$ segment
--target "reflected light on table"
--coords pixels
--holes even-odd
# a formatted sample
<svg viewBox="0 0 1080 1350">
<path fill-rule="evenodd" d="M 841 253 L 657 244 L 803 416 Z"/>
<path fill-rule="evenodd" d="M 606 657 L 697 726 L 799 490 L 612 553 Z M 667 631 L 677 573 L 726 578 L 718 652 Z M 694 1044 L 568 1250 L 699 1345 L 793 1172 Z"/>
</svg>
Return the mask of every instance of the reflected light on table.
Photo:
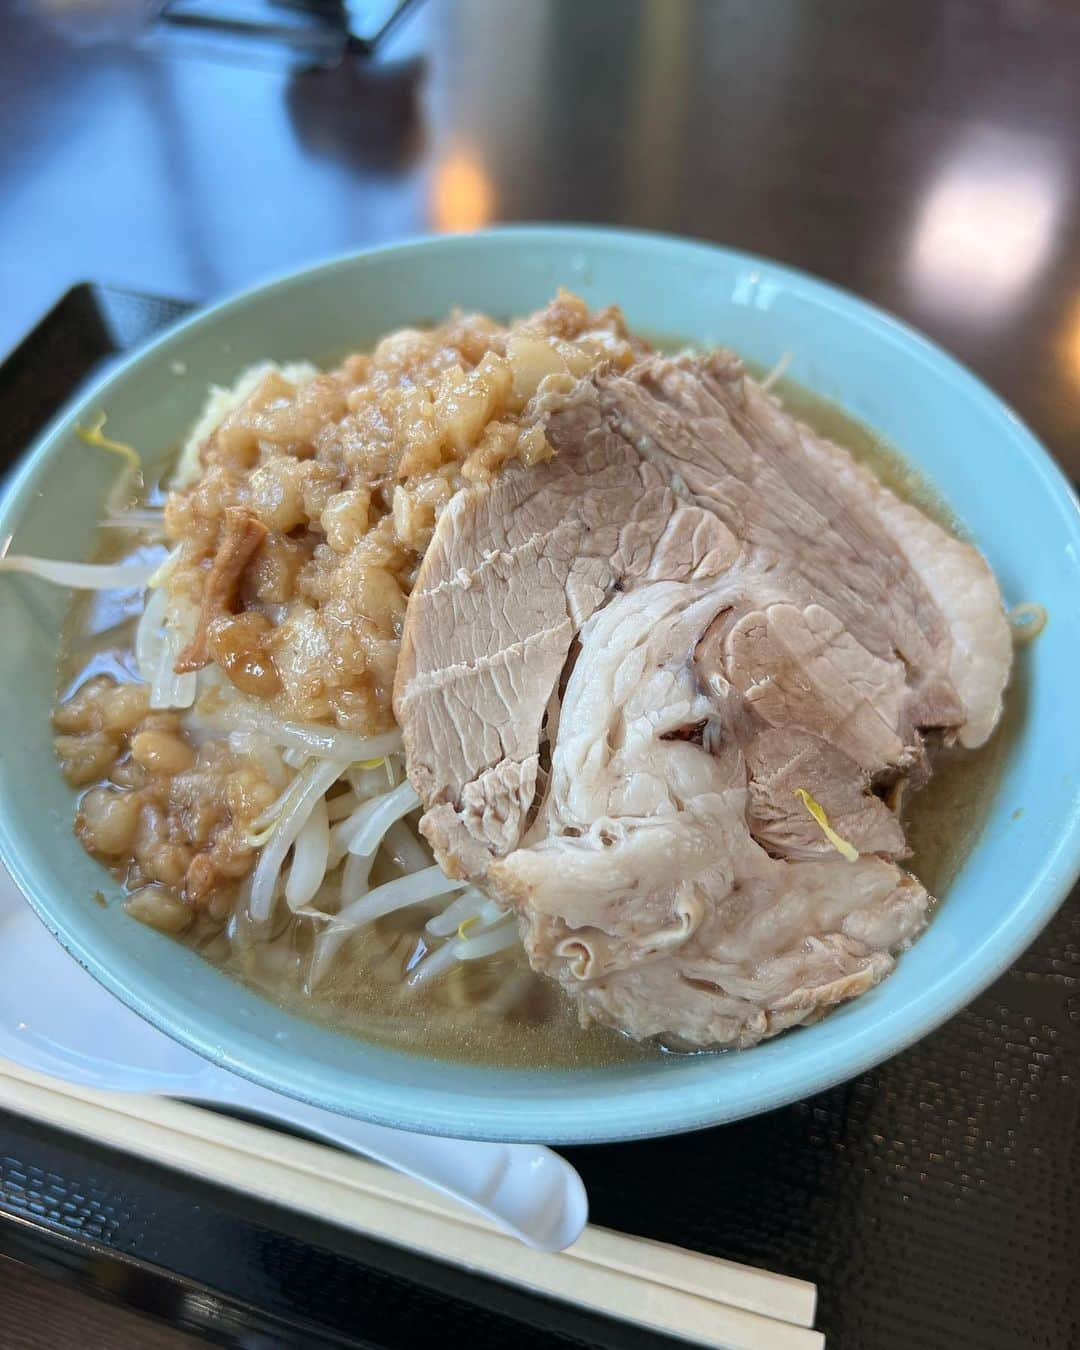
<svg viewBox="0 0 1080 1350">
<path fill-rule="evenodd" d="M 441 232 L 462 232 L 481 228 L 490 222 L 494 213 L 494 188 L 484 168 L 471 153 L 460 149 L 452 152 L 440 161 L 434 172 L 431 202 L 432 224 Z"/>
<path fill-rule="evenodd" d="M 947 161 L 928 194 L 916 223 L 907 264 L 909 283 L 928 308 L 959 309 L 983 319 L 993 319 L 1010 308 L 1039 273 L 1049 255 L 1062 208 L 1063 186 L 1060 165 L 1041 148 L 1009 134 L 984 132 L 972 137 Z"/>
<path fill-rule="evenodd" d="M 1071 307 L 1058 346 L 1058 355 L 1061 367 L 1061 372 L 1065 379 L 1080 388 L 1080 294 L 1078 294 Z"/>
</svg>

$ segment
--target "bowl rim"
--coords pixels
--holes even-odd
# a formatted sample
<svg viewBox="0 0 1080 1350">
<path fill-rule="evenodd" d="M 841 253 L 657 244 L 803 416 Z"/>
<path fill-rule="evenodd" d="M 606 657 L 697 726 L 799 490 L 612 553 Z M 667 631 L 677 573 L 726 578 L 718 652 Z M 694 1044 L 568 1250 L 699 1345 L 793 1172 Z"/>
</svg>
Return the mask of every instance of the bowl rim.
<svg viewBox="0 0 1080 1350">
<path fill-rule="evenodd" d="M 42 921 L 81 966 L 143 1018 L 203 1057 L 264 1086 L 331 1110 L 348 1111 L 381 1124 L 429 1133 L 511 1140 L 542 1138 L 551 1143 L 616 1141 L 679 1133 L 744 1118 L 817 1093 L 860 1074 L 905 1049 L 959 1011 L 1003 973 L 1051 918 L 1080 874 L 1080 787 L 1075 789 L 1054 847 L 1041 857 L 1022 889 L 1024 900 L 1004 916 L 942 976 L 929 983 L 903 1005 L 851 1030 L 840 1056 L 827 1047 L 806 1050 L 775 1083 L 769 1073 L 751 1077 L 734 1104 L 723 1100 L 704 1083 L 670 1084 L 666 1091 L 614 1094 L 602 1079 L 576 1101 L 563 1097 L 545 1104 L 543 1093 L 489 1110 L 486 1120 L 462 1119 L 461 1097 L 415 1083 L 382 1085 L 363 1102 L 344 1107 L 328 1066 L 317 1069 L 298 1086 L 284 1076 L 277 1052 L 237 1033 L 226 1047 L 211 1028 L 191 1025 L 172 1008 L 170 983 L 150 976 L 129 980 L 110 966 L 108 935 L 96 942 L 79 940 L 53 912 L 49 879 L 36 875 L 5 811 L 0 809 L 0 857 Z M 841 287 L 762 256 L 702 240 L 644 230 L 569 224 L 522 224 L 457 235 L 423 235 L 369 249 L 350 250 L 301 267 L 284 270 L 198 310 L 108 368 L 58 411 L 13 471 L 0 498 L 0 541 L 14 532 L 36 473 L 59 449 L 62 432 L 122 374 L 270 292 L 308 283 L 318 275 L 413 253 L 574 243 L 583 250 L 631 245 L 645 250 L 677 248 L 705 263 L 722 256 L 727 262 L 757 269 L 891 343 L 920 365 L 934 368 L 999 424 L 1029 472 L 1037 477 L 1080 558 L 1080 504 L 1066 476 L 1020 417 L 988 386 L 949 353 L 886 310 Z"/>
</svg>

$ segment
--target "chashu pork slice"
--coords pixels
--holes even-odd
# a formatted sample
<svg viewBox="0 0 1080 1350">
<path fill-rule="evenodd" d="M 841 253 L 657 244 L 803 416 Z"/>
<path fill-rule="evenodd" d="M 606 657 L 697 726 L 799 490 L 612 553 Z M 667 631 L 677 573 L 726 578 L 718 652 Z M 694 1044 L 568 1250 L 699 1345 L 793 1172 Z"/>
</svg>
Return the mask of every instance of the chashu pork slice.
<svg viewBox="0 0 1080 1350">
<path fill-rule="evenodd" d="M 550 397 L 542 418 L 555 457 L 533 468 L 511 467 L 490 484 L 460 492 L 441 517 L 408 605 L 394 699 L 411 778 L 426 807 L 421 827 L 444 867 L 516 907 L 529 960 L 576 998 L 582 1018 L 681 1045 L 744 1045 L 821 1013 L 877 983 L 925 924 L 931 897 L 898 863 L 907 853 L 901 823 L 881 797 L 927 780 L 927 737 L 978 746 L 999 718 L 1012 647 L 996 583 L 982 556 L 887 491 L 843 450 L 817 437 L 761 391 L 729 353 L 697 358 L 648 358 L 623 375 L 601 374 Z M 859 857 L 843 858 L 808 811 L 808 793 Z"/>
</svg>

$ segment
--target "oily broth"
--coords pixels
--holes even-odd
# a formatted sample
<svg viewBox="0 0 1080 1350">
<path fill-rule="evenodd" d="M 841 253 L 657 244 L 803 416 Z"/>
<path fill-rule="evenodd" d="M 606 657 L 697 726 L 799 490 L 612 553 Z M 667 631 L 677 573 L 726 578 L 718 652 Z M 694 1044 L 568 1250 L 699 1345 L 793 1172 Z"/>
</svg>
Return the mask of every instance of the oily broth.
<svg viewBox="0 0 1080 1350">
<path fill-rule="evenodd" d="M 530 971 L 523 953 L 514 951 L 450 971 L 431 989 L 410 990 L 392 975 L 400 969 L 403 950 L 415 948 L 418 920 L 408 923 L 386 919 L 354 937 L 314 995 L 305 993 L 301 974 L 311 931 L 293 920 L 280 940 L 288 945 L 289 961 L 283 977 L 248 953 L 229 952 L 219 963 L 231 974 L 291 1012 L 387 1047 L 454 1061 L 537 1068 L 579 1068 L 652 1058 L 661 1053 L 657 1048 L 639 1044 L 605 1027 L 580 1028 L 571 1001 L 551 982 Z M 520 979 L 525 991 L 510 1011 L 500 1012 L 484 1007 L 484 1000 L 511 979 Z"/>
<path fill-rule="evenodd" d="M 1028 666 L 1024 649 L 1015 652 L 1013 670 L 1000 722 L 986 744 L 974 752 L 953 748 L 940 750 L 934 760 L 934 774 L 927 786 L 914 796 L 909 807 L 901 813 L 912 854 L 904 863 L 921 881 L 934 898 L 943 899 L 981 833 L 1002 774 L 1008 751 L 1022 723 L 1027 700 Z"/>
<path fill-rule="evenodd" d="M 904 500 L 918 508 L 942 527 L 963 539 L 967 533 L 951 508 L 914 466 L 870 428 L 850 415 L 837 405 L 789 380 L 779 379 L 772 390 L 787 412 L 803 421 L 820 435 L 844 447 L 860 463 L 872 471 L 883 484 Z"/>
<path fill-rule="evenodd" d="M 288 916 L 271 942 L 253 946 L 241 934 L 201 919 L 180 938 L 239 981 L 286 1010 L 387 1047 L 450 1060 L 539 1068 L 571 1068 L 638 1060 L 662 1053 L 607 1028 L 580 1028 L 571 1002 L 554 983 L 530 972 L 523 952 L 511 950 L 482 962 L 461 966 L 431 985 L 413 991 L 404 984 L 401 974 L 424 955 L 419 940 L 429 910 L 421 906 L 386 917 L 353 937 L 320 987 L 309 993 L 303 979 L 313 935 L 312 925 Z M 943 750 L 936 756 L 934 777 L 903 812 L 912 854 L 906 864 L 938 899 L 944 895 L 979 834 L 998 783 L 1008 746 L 1022 717 L 1024 698 L 1023 662 L 1018 660 L 1001 723 L 986 746 L 974 752 Z M 64 698 L 95 674 L 110 674 L 120 682 L 135 678 L 131 643 L 142 600 L 127 590 L 80 596 L 72 606 L 61 643 L 60 682 Z M 850 452 L 898 494 L 954 533 L 963 534 L 953 513 L 915 468 L 869 429 L 836 406 L 786 379 L 773 390 L 786 409 Z M 105 530 L 98 559 L 155 561 L 164 555 L 159 545 L 140 545 L 136 534 Z M 507 1011 L 487 1003 L 515 980 L 521 994 Z M 391 864 L 384 864 L 385 874 L 372 876 L 377 883 L 397 875 Z"/>
</svg>

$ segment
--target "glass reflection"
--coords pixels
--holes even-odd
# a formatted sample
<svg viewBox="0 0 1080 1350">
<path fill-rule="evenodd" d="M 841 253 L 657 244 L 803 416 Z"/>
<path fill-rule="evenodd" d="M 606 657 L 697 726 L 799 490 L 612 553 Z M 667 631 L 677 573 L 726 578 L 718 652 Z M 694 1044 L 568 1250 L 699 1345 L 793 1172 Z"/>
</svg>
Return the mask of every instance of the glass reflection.
<svg viewBox="0 0 1080 1350">
<path fill-rule="evenodd" d="M 1060 343 L 1060 361 L 1064 378 L 1072 384 L 1080 386 L 1080 293 L 1075 298 L 1069 312 Z"/>
<path fill-rule="evenodd" d="M 492 220 L 494 213 L 494 188 L 483 166 L 473 154 L 462 148 L 454 150 L 441 160 L 435 169 L 432 187 L 432 223 L 439 232 L 462 232 L 481 228 Z"/>
<path fill-rule="evenodd" d="M 1043 145 L 1009 133 L 985 130 L 968 137 L 946 161 L 926 197 L 916 222 L 907 263 L 908 279 L 920 302 L 930 309 L 961 309 L 979 318 L 992 319 L 1012 307 L 1048 261 L 1063 203 L 1062 164 Z"/>
</svg>

